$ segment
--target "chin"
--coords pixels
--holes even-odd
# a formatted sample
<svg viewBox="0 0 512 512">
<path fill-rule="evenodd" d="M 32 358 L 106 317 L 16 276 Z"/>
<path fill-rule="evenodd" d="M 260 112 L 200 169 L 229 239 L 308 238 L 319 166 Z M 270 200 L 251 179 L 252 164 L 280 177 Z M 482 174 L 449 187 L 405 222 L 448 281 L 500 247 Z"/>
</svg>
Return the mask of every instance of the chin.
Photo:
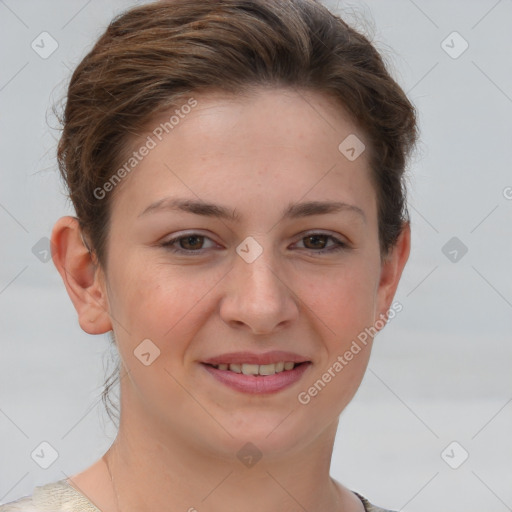
<svg viewBox="0 0 512 512">
<path fill-rule="evenodd" d="M 242 417 L 236 417 L 221 423 L 232 436 L 224 436 L 224 442 L 218 443 L 224 445 L 228 450 L 238 452 L 246 443 L 250 443 L 266 455 L 284 453 L 296 450 L 302 444 L 299 440 L 304 439 L 304 444 L 307 444 L 317 436 L 319 432 L 311 432 L 306 425 L 297 423 L 297 419 L 291 409 L 280 412 L 274 411 L 263 417 L 264 413 L 255 411 Z"/>
</svg>

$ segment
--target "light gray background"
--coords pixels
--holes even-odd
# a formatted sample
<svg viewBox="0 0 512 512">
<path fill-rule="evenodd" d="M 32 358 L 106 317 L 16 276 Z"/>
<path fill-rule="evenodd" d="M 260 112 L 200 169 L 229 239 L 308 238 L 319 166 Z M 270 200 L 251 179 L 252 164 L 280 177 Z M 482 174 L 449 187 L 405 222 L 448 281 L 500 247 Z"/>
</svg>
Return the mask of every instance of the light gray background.
<svg viewBox="0 0 512 512">
<path fill-rule="evenodd" d="M 369 369 L 356 397 L 342 415 L 332 463 L 332 476 L 384 507 L 411 512 L 446 510 L 471 512 L 512 510 L 512 351 L 511 347 L 512 309 L 512 187 L 512 121 L 512 4 L 511 0 L 450 1 L 374 0 L 365 2 L 326 2 L 332 9 L 341 9 L 348 21 L 368 33 L 391 65 L 394 74 L 419 109 L 422 140 L 411 168 L 409 203 L 412 219 L 413 249 L 396 297 L 405 308 L 376 339 Z M 3 59 L 0 74 L 1 175 L 0 204 L 1 242 L 0 297 L 1 346 L 0 377 L 0 504 L 31 493 L 35 486 L 60 479 L 88 467 L 108 449 L 115 435 L 99 400 L 103 378 L 107 335 L 92 337 L 80 331 L 75 311 L 52 261 L 42 263 L 31 250 L 41 238 L 50 236 L 52 225 L 59 216 L 72 213 L 58 177 L 55 159 L 56 121 L 51 115 L 51 105 L 62 98 L 68 77 L 113 16 L 136 1 L 0 0 L 0 39 Z M 60 453 L 56 462 L 45 471 L 32 460 L 31 452 L 44 440 Z M 44 60 L 30 46 L 43 30 L 49 32 L 60 46 Z M 455 236 L 469 249 L 459 261 L 451 262 L 441 250 Z M 462 48 L 463 40 L 450 34 L 455 31 L 470 45 L 458 58 L 452 58 L 443 47 L 455 54 Z M 458 461 L 465 449 L 470 457 L 456 470 L 447 465 Z M 453 440 L 460 444 L 443 459 L 441 453 Z"/>
</svg>

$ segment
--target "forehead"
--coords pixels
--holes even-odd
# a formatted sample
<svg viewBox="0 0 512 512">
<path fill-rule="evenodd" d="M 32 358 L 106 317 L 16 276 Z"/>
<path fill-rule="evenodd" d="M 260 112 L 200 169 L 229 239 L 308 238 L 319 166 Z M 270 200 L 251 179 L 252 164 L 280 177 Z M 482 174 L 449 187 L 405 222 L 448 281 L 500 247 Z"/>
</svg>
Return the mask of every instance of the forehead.
<svg viewBox="0 0 512 512">
<path fill-rule="evenodd" d="M 154 117 L 146 123 L 139 140 L 132 139 L 130 145 L 134 146 L 149 134 L 159 146 L 161 142 L 179 143 L 191 145 L 195 143 L 195 153 L 206 152 L 213 141 L 216 147 L 242 148 L 262 153 L 270 146 L 280 147 L 282 154 L 288 146 L 307 158 L 318 157 L 318 153 L 328 150 L 326 156 L 336 160 L 340 153 L 339 144 L 349 136 L 357 135 L 361 142 L 365 139 L 364 133 L 355 123 L 343 104 L 332 95 L 296 88 L 255 86 L 236 94 L 224 91 L 208 91 L 181 96 L 174 106 Z M 363 161 L 367 155 L 361 154 Z"/>
<path fill-rule="evenodd" d="M 363 144 L 364 136 L 341 105 L 331 97 L 322 94 L 298 90 L 261 88 L 246 94 L 234 95 L 223 92 L 196 93 L 183 98 L 181 103 L 153 118 L 148 124 L 143 136 L 131 142 L 131 149 L 136 152 L 150 141 L 151 148 L 138 163 L 122 185 L 121 200 L 132 209 L 138 209 L 138 213 L 154 201 L 173 194 L 199 199 L 228 204 L 243 197 L 266 197 L 282 203 L 283 197 L 287 196 L 286 202 L 295 201 L 308 194 L 312 200 L 321 198 L 336 200 L 360 199 L 371 191 L 367 158 L 365 151 L 356 159 L 351 161 L 340 151 L 340 144 L 354 135 Z"/>
</svg>

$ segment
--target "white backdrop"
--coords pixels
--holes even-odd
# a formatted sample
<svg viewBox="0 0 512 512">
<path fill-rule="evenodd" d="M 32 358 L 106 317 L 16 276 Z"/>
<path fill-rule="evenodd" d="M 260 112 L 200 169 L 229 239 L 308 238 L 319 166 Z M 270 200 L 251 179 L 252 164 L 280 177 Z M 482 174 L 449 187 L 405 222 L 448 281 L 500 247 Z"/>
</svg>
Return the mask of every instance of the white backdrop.
<svg viewBox="0 0 512 512">
<path fill-rule="evenodd" d="M 396 296 L 404 309 L 377 338 L 367 374 L 354 400 L 342 415 L 332 466 L 332 476 L 380 505 L 408 512 L 447 510 L 470 512 L 512 510 L 512 243 L 512 30 L 512 2 L 508 0 L 451 1 L 375 0 L 364 2 L 324 2 L 368 34 L 391 65 L 395 75 L 420 112 L 421 144 L 411 167 L 409 201 L 413 238 L 412 252 Z M 36 485 L 58 480 L 88 467 L 108 449 L 116 433 L 102 409 L 100 397 L 104 375 L 103 357 L 108 345 L 107 335 L 91 337 L 80 330 L 75 312 L 52 261 L 45 261 L 44 242 L 58 216 L 73 213 L 60 184 L 55 159 L 57 133 L 50 105 L 62 98 L 69 75 L 114 15 L 137 1 L 0 0 L 0 41 L 3 49 L 0 76 L 0 173 L 1 266 L 0 271 L 0 504 L 31 493 Z M 47 469 L 41 468 L 30 455 L 45 440 L 58 452 L 58 459 Z"/>
</svg>

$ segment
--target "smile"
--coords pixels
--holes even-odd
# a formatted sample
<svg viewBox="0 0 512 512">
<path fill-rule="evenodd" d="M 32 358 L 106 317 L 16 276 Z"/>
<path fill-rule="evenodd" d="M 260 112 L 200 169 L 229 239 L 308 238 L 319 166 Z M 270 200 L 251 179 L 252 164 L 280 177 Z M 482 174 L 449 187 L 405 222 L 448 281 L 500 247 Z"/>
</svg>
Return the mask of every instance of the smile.
<svg viewBox="0 0 512 512">
<path fill-rule="evenodd" d="M 236 364 L 235 363 L 229 364 L 222 363 L 217 365 L 211 365 L 215 368 L 222 370 L 228 370 L 237 373 L 247 375 L 259 375 L 264 376 L 273 375 L 280 372 L 294 370 L 292 369 L 300 363 L 288 362 L 281 362 L 262 365 L 252 364 L 248 363 Z"/>
<path fill-rule="evenodd" d="M 271 364 L 261 365 L 251 364 L 221 363 L 214 365 L 213 364 L 201 363 L 202 367 L 219 382 L 226 386 L 239 392 L 251 394 L 262 394 L 275 393 L 291 386 L 300 380 L 312 364 L 310 361 L 301 363 L 287 362 L 280 362 Z"/>
</svg>

